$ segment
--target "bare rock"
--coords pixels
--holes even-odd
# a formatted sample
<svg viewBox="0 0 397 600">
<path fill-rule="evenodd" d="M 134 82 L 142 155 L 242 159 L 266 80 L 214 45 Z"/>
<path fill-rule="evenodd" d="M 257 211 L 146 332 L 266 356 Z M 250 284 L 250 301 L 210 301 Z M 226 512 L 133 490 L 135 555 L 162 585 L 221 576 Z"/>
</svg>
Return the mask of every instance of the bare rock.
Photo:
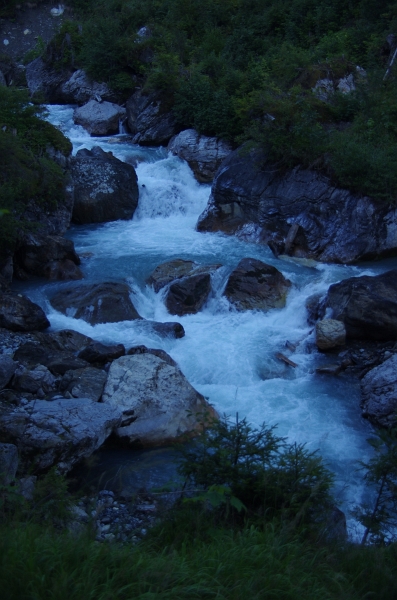
<svg viewBox="0 0 397 600">
<path fill-rule="evenodd" d="M 73 116 L 74 122 L 82 126 L 93 136 L 101 136 L 118 133 L 120 120 L 124 120 L 126 116 L 126 109 L 116 104 L 107 101 L 99 102 L 95 100 L 91 100 L 83 106 L 75 109 Z"/>
<path fill-rule="evenodd" d="M 140 91 L 136 91 L 129 99 L 126 104 L 127 116 L 129 129 L 133 135 L 133 143 L 144 145 L 164 145 L 180 130 L 176 124 L 175 118 L 159 97 L 154 94 L 145 95 Z"/>
<path fill-rule="evenodd" d="M 363 415 L 376 424 L 385 427 L 394 427 L 397 423 L 397 354 L 393 356 L 380 365 L 369 371 L 361 381 L 362 405 Z"/>
<path fill-rule="evenodd" d="M 77 398 L 85 397 L 97 402 L 99 401 L 102 395 L 107 376 L 106 371 L 92 367 L 86 367 L 86 368 L 67 371 L 63 376 L 59 386 L 60 391 L 69 393 L 72 397 Z"/>
<path fill-rule="evenodd" d="M 250 310 L 269 310 L 273 308 L 281 308 L 285 306 L 287 294 L 291 286 L 291 282 L 285 278 L 276 268 L 261 261 L 251 258 L 244 258 L 238 265 L 229 278 L 225 289 L 224 294 L 231 304 L 239 311 Z"/>
<path fill-rule="evenodd" d="M 14 331 L 26 332 L 33 331 L 39 331 L 48 328 L 50 324 L 43 310 L 36 304 L 32 302 L 27 298 L 23 296 L 14 294 L 0 293 L 0 327 Z"/>
<path fill-rule="evenodd" d="M 10 356 L 4 355 L 0 355 L 0 390 L 6 387 L 10 381 L 18 365 L 18 363 L 13 360 Z"/>
<path fill-rule="evenodd" d="M 103 395 L 103 402 L 119 408 L 123 411 L 123 420 L 116 432 L 118 437 L 129 443 L 145 446 L 160 445 L 174 441 L 187 434 L 191 435 L 200 431 L 205 420 L 215 412 L 189 383 L 178 368 L 150 353 L 121 357 L 112 363 Z"/>
<path fill-rule="evenodd" d="M 12 388 L 16 390 L 36 394 L 40 390 L 42 391 L 43 395 L 55 390 L 56 379 L 49 370 L 48 368 L 43 365 L 38 365 L 33 369 L 28 369 L 24 366 L 20 364 L 15 373 L 12 382 Z"/>
<path fill-rule="evenodd" d="M 346 342 L 346 331 L 344 323 L 340 321 L 332 319 L 323 319 L 322 321 L 318 321 L 315 328 L 316 332 L 316 345 L 321 350 L 328 350 L 339 346 L 343 346 Z"/>
<path fill-rule="evenodd" d="M 75 251 L 73 242 L 58 235 L 44 235 L 29 233 L 23 237 L 18 246 L 18 249 L 15 255 L 15 259 L 20 267 L 27 273 L 47 278 L 51 280 L 66 280 L 70 279 L 74 280 L 83 278 L 83 274 L 79 268 L 80 260 Z"/>
<path fill-rule="evenodd" d="M 170 314 L 182 316 L 188 314 L 195 314 L 202 308 L 207 300 L 211 290 L 211 277 L 209 273 L 203 273 L 181 279 L 170 286 L 166 299 L 166 306 Z"/>
<path fill-rule="evenodd" d="M 16 473 L 18 469 L 18 450 L 16 446 L 12 444 L 8 443 L 0 443 L 0 485 L 8 485 L 15 480 Z"/>
<path fill-rule="evenodd" d="M 63 96 L 63 102 L 69 104 L 77 104 L 82 105 L 94 99 L 98 99 L 110 101 L 114 100 L 114 94 L 105 83 L 99 83 L 89 78 L 83 70 L 79 69 L 73 73 L 71 77 L 61 85 L 60 91 Z"/>
<path fill-rule="evenodd" d="M 98 363 L 103 364 L 125 355 L 125 348 L 123 344 L 107 345 L 101 343 L 96 341 L 92 341 L 91 343 L 86 346 L 79 352 L 78 357 L 83 359 L 90 363 Z"/>
</svg>

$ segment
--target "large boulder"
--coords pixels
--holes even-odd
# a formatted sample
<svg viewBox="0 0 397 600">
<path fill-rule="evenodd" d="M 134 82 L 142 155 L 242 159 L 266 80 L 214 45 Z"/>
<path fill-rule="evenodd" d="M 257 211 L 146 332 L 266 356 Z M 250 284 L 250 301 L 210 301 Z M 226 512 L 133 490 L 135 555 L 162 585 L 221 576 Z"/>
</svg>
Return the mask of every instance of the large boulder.
<svg viewBox="0 0 397 600">
<path fill-rule="evenodd" d="M 172 442 L 187 434 L 191 435 L 201 430 L 209 415 L 215 416 L 213 409 L 208 405 L 203 397 L 189 383 L 178 368 L 151 353 L 145 353 L 122 357 L 112 363 L 103 395 L 103 402 L 123 410 L 123 423 L 116 431 L 117 436 L 126 442 L 143 446 L 160 445 Z"/>
<path fill-rule="evenodd" d="M 92 367 L 86 367 L 86 368 L 67 371 L 63 376 L 58 387 L 64 394 L 68 393 L 69 397 L 79 398 L 83 397 L 88 398 L 98 403 L 102 395 L 107 376 L 106 372 L 100 369 Z"/>
<path fill-rule="evenodd" d="M 196 314 L 205 304 L 211 291 L 211 277 L 210 273 L 202 273 L 186 277 L 177 281 L 171 285 L 168 291 L 165 304 L 170 314 L 182 316 L 189 314 Z"/>
<path fill-rule="evenodd" d="M 99 83 L 89 78 L 83 70 L 79 69 L 73 73 L 71 77 L 61 85 L 60 92 L 61 93 L 63 102 L 69 104 L 77 104 L 81 105 L 85 104 L 91 100 L 105 100 L 110 102 L 114 100 L 114 94 L 105 83 Z"/>
<path fill-rule="evenodd" d="M 123 283 L 106 282 L 95 284 L 83 285 L 63 290 L 53 296 L 50 300 L 52 306 L 57 310 L 63 313 L 78 319 L 82 319 L 93 325 L 100 323 L 111 323 L 141 318 L 130 299 L 130 291 L 128 285 Z"/>
<path fill-rule="evenodd" d="M 100 447 L 113 430 L 120 422 L 120 409 L 114 404 L 101 404 L 86 398 L 76 399 L 58 399 L 50 402 L 43 400 L 36 400 L 23 407 L 13 408 L 2 406 L 0 410 L 0 436 L 5 442 L 15 444 L 19 450 L 20 460 L 20 467 L 22 471 L 39 472 L 56 465 L 59 472 L 66 473 L 80 460 L 89 456 Z"/>
<path fill-rule="evenodd" d="M 17 370 L 18 363 L 12 359 L 9 355 L 0 355 L 0 391 L 7 386 L 15 372 L 16 368 Z"/>
<path fill-rule="evenodd" d="M 187 161 L 198 181 L 204 183 L 211 182 L 214 178 L 215 174 L 223 160 L 231 153 L 232 149 L 229 143 L 216 137 L 211 137 L 200 135 L 195 129 L 188 129 L 173 137 L 168 144 L 168 150 L 173 154 Z"/>
<path fill-rule="evenodd" d="M 225 289 L 224 294 L 229 301 L 238 311 L 253 310 L 269 310 L 273 308 L 282 308 L 285 306 L 287 294 L 291 286 L 291 282 L 287 279 L 274 267 L 256 259 L 250 258 L 243 258 L 230 275 Z"/>
<path fill-rule="evenodd" d="M 133 135 L 133 143 L 144 145 L 166 145 L 171 138 L 179 131 L 174 117 L 172 113 L 168 111 L 161 99 L 153 94 L 145 95 L 140 91 L 136 91 L 129 99 L 126 104 L 127 118 L 128 125 L 130 130 Z"/>
<path fill-rule="evenodd" d="M 361 381 L 362 405 L 363 415 L 376 424 L 385 427 L 394 427 L 397 423 L 397 354 L 393 356 L 380 365 L 369 371 Z"/>
<path fill-rule="evenodd" d="M 112 134 L 119 133 L 120 123 L 124 121 L 126 117 L 126 108 L 107 101 L 101 102 L 95 100 L 91 100 L 83 106 L 76 109 L 73 114 L 73 119 L 75 123 L 83 127 L 93 136 L 102 136 Z"/>
<path fill-rule="evenodd" d="M 61 90 L 62 84 L 70 78 L 70 71 L 58 70 L 54 69 L 43 61 L 42 57 L 38 57 L 31 62 L 26 66 L 26 80 L 31 96 L 35 96 L 41 101 L 52 104 L 63 103 L 63 95 Z"/>
<path fill-rule="evenodd" d="M 223 231 L 227 233 L 236 233 L 250 225 L 257 240 L 270 246 L 275 253 L 314 259 L 325 262 L 352 263 L 365 258 L 370 259 L 397 253 L 397 209 L 389 204 L 353 194 L 347 190 L 339 188 L 325 176 L 316 171 L 297 167 L 286 171 L 267 161 L 260 152 L 249 152 L 243 148 L 230 154 L 222 164 L 215 177 L 208 206 L 200 218 L 197 226 L 200 231 Z"/>
<path fill-rule="evenodd" d="M 50 324 L 43 310 L 36 304 L 32 302 L 27 298 L 21 295 L 5 293 L 0 293 L 0 327 L 14 331 L 26 332 L 33 331 L 39 331 L 48 328 Z"/>
<path fill-rule="evenodd" d="M 81 224 L 106 222 L 121 219 L 128 220 L 132 218 L 138 203 L 139 194 L 135 169 L 130 165 L 119 160 L 109 153 L 104 152 L 100 147 L 95 147 L 90 150 L 80 150 L 71 162 L 71 174 L 74 184 L 74 193 L 73 222 Z"/>
<path fill-rule="evenodd" d="M 76 356 L 74 352 L 55 349 L 35 342 L 26 342 L 19 347 L 14 354 L 14 359 L 18 361 L 28 369 L 34 369 L 38 366 L 44 366 L 52 373 L 56 375 L 62 375 L 70 370 L 85 368 L 89 366 L 88 362 Z"/>
<path fill-rule="evenodd" d="M 157 266 L 145 282 L 152 287 L 156 293 L 161 289 L 174 281 L 193 274 L 195 269 L 199 266 L 195 262 L 181 259 L 174 259 L 174 260 L 163 263 Z"/>
<path fill-rule="evenodd" d="M 315 327 L 316 337 L 316 345 L 321 350 L 329 350 L 342 345 L 346 344 L 346 330 L 343 322 L 333 319 L 324 319 L 317 322 Z"/>
<path fill-rule="evenodd" d="M 71 280 L 82 279 L 83 275 L 81 271 L 78 267 L 80 260 L 75 251 L 73 242 L 58 235 L 43 235 L 36 233 L 26 233 L 19 243 L 15 258 L 19 266 L 27 273 L 47 278 L 51 280 Z"/>
<path fill-rule="evenodd" d="M 364 276 L 346 279 L 336 284 L 330 286 L 327 297 L 326 302 L 333 312 L 333 319 L 341 320 L 345 324 L 347 336 L 351 338 L 374 340 L 397 340 L 397 270 L 393 270 L 377 276 Z"/>
</svg>

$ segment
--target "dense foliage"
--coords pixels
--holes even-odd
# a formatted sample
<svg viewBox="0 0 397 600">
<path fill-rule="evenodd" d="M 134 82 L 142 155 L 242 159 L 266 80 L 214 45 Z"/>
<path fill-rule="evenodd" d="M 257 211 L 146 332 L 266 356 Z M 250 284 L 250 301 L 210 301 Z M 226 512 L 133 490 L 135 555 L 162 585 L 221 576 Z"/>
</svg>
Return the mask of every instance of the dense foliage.
<svg viewBox="0 0 397 600">
<path fill-rule="evenodd" d="M 138 84 L 161 93 L 173 109 L 182 127 L 194 127 L 204 133 L 226 137 L 237 144 L 250 139 L 264 147 L 269 156 L 285 166 L 300 164 L 323 169 L 338 182 L 358 192 L 366 193 L 392 203 L 397 199 L 397 86 L 394 69 L 384 78 L 393 50 L 386 40 L 389 34 L 397 34 L 397 1 L 391 0 L 150 0 L 74 0 L 73 5 L 83 22 L 82 35 L 75 43 L 77 60 L 96 78 L 106 79 L 112 86 L 127 94 Z M 334 91 L 321 100 L 313 90 L 317 81 L 329 79 Z M 355 90 L 347 94 L 338 91 L 338 81 L 349 76 L 353 78 Z"/>
<path fill-rule="evenodd" d="M 46 148 L 50 146 L 66 155 L 70 153 L 71 145 L 61 132 L 39 117 L 42 109 L 29 103 L 27 93 L 16 89 L 0 86 L 0 158 L 2 166 L 0 172 L 0 207 L 7 211 L 0 221 L 0 251 L 13 246 L 15 242 L 20 228 L 26 225 L 21 217 L 32 200 L 49 210 L 53 209 L 64 196 L 64 172 L 47 154 Z"/>
</svg>

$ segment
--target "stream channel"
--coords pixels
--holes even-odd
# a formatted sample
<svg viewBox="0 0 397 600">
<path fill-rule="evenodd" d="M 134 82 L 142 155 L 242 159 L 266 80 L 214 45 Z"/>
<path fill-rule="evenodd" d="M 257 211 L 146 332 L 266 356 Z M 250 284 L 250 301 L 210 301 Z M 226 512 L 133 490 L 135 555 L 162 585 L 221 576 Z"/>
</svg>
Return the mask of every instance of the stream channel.
<svg viewBox="0 0 397 600">
<path fill-rule="evenodd" d="M 307 324 L 305 302 L 307 297 L 317 292 L 326 292 L 330 284 L 352 276 L 375 275 L 397 266 L 397 259 L 353 266 L 314 264 L 305 267 L 291 260 L 277 260 L 266 246 L 218 233 L 200 233 L 195 230 L 196 220 L 207 204 L 211 186 L 197 183 L 188 165 L 162 148 L 145 148 L 131 144 L 128 134 L 96 139 L 72 121 L 73 108 L 69 106 L 48 106 L 48 120 L 62 130 L 72 141 L 74 154 L 80 149 L 98 145 L 121 160 L 136 165 L 140 196 L 138 208 L 132 220 L 84 226 L 72 226 L 66 236 L 74 241 L 77 253 L 81 256 L 84 282 L 127 281 L 130 286 L 133 302 L 142 318 L 164 322 L 178 320 L 183 326 L 187 335 L 182 339 L 164 339 L 146 331 L 138 321 L 92 325 L 55 311 L 48 302 L 48 295 L 74 284 L 38 281 L 19 284 L 19 289 L 44 308 L 51 323 L 51 330 L 73 329 L 105 343 L 123 343 L 127 348 L 141 344 L 168 352 L 194 387 L 209 399 L 219 413 L 246 418 L 253 426 L 278 424 L 276 434 L 305 445 L 309 451 L 318 450 L 336 477 L 334 493 L 338 504 L 346 513 L 351 533 L 357 526 L 348 511 L 368 500 L 361 473 L 357 469 L 358 460 L 369 460 L 372 452 L 367 440 L 372 430 L 370 424 L 361 417 L 359 381 L 345 375 L 333 376 L 315 374 L 316 367 L 331 361 L 315 349 L 313 328 Z M 204 308 L 197 314 L 178 318 L 167 313 L 161 291 L 157 294 L 144 282 L 157 265 L 176 258 L 188 259 L 203 264 L 223 264 L 213 278 L 213 293 Z M 293 283 L 285 308 L 267 312 L 249 311 L 240 313 L 233 310 L 222 294 L 228 275 L 243 257 L 254 257 L 275 266 Z M 139 488 L 165 484 L 172 476 L 174 469 L 171 450 L 142 451 L 105 449 L 98 452 L 90 468 L 90 477 L 100 479 L 100 485 Z M 278 351 L 287 355 L 298 365 L 295 369 L 278 360 L 275 355 Z M 292 355 L 285 346 L 287 340 L 298 346 Z"/>
</svg>

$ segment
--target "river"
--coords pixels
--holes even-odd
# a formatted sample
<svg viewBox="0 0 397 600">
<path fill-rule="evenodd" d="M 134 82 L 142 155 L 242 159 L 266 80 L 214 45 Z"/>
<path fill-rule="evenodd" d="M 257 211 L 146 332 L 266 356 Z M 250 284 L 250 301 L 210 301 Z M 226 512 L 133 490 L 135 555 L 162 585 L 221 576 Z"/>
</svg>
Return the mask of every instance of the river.
<svg viewBox="0 0 397 600">
<path fill-rule="evenodd" d="M 160 321 L 180 321 L 187 335 L 182 339 L 163 339 L 147 332 L 137 321 L 91 326 L 85 322 L 58 313 L 49 304 L 48 297 L 56 291 L 73 284 L 33 282 L 21 284 L 20 289 L 45 309 L 53 330 L 73 329 L 106 343 L 123 343 L 127 348 L 140 344 L 165 350 L 174 358 L 192 385 L 210 400 L 219 413 L 244 417 L 255 427 L 265 421 L 270 425 L 278 424 L 277 434 L 288 437 L 289 441 L 306 442 L 308 450 L 318 450 L 336 476 L 335 494 L 338 504 L 346 511 L 351 528 L 355 522 L 349 519 L 349 510 L 367 499 L 361 473 L 357 469 L 358 461 L 371 457 L 371 449 L 366 440 L 371 434 L 371 425 L 361 417 L 358 381 L 345 375 L 335 377 L 315 374 L 316 367 L 330 360 L 315 349 L 313 329 L 306 322 L 305 298 L 317 292 L 325 292 L 331 284 L 351 276 L 374 275 L 394 267 L 397 262 L 391 260 L 352 266 L 316 264 L 303 266 L 293 261 L 276 259 L 267 247 L 219 233 L 200 233 L 195 230 L 196 220 L 207 204 L 211 186 L 198 184 L 187 164 L 161 148 L 143 148 L 132 144 L 126 134 L 105 138 L 93 138 L 72 120 L 73 107 L 49 106 L 48 120 L 60 128 L 73 142 L 73 152 L 98 145 L 122 160 L 136 165 L 140 195 L 138 208 L 132 220 L 85 226 L 72 226 L 67 235 L 75 244 L 78 254 L 82 256 L 82 268 L 86 282 L 127 280 L 136 309 L 146 319 Z M 157 295 L 144 281 L 157 265 L 175 258 L 191 259 L 203 264 L 221 263 L 223 267 L 216 272 L 213 282 L 214 291 L 201 313 L 177 318 L 167 313 L 161 290 Z M 266 313 L 251 311 L 240 313 L 233 311 L 222 294 L 228 275 L 243 257 L 253 257 L 273 265 L 293 282 L 285 309 L 275 309 Z M 294 369 L 276 359 L 276 352 L 286 353 L 298 366 Z M 286 348 L 286 340 L 298 346 L 292 355 Z M 130 460 L 125 452 L 118 456 L 121 462 Z"/>
</svg>

